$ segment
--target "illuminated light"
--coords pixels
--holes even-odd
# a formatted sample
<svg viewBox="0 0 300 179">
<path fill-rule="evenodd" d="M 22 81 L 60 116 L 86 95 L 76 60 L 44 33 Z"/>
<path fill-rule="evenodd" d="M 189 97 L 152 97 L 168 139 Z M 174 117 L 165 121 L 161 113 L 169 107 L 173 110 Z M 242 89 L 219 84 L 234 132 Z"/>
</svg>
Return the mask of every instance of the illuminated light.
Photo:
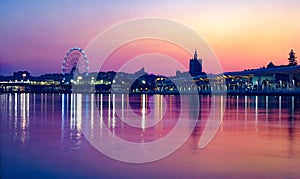
<svg viewBox="0 0 300 179">
<path fill-rule="evenodd" d="M 82 80 L 83 79 L 82 76 L 78 76 L 77 79 L 78 80 Z"/>
<path fill-rule="evenodd" d="M 26 75 L 24 72 L 22 75 L 23 78 L 27 76 Z"/>
<path fill-rule="evenodd" d="M 146 84 L 146 81 L 144 80 L 142 80 L 142 84 Z"/>
</svg>

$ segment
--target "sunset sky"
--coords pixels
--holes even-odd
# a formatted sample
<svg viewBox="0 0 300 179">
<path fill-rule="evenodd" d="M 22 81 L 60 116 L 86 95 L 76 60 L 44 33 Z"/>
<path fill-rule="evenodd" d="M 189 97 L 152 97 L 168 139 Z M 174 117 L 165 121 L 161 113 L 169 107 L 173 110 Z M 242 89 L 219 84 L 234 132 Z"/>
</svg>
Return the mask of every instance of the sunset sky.
<svg viewBox="0 0 300 179">
<path fill-rule="evenodd" d="M 73 47 L 78 46 L 84 49 L 94 37 L 112 25 L 133 19 L 147 17 L 153 17 L 167 19 L 180 23 L 192 29 L 205 39 L 217 56 L 222 66 L 224 71 L 237 71 L 250 68 L 258 68 L 266 65 L 271 61 L 276 65 L 287 64 L 288 53 L 292 48 L 300 57 L 300 0 L 269 0 L 235 1 L 231 0 L 205 1 L 196 0 L 192 1 L 167 0 L 137 1 L 107 0 L 98 1 L 58 0 L 45 1 L 33 0 L 22 1 L 8 0 L 0 0 L 0 7 L 0 28 L 0 74 L 9 75 L 18 70 L 27 70 L 34 75 L 46 73 L 61 73 L 61 66 L 66 51 Z M 187 68 L 189 59 L 182 59 L 181 64 Z M 107 65 L 106 71 L 115 68 L 111 65 Z M 176 69 L 170 69 L 169 73 L 175 74 Z M 198 49 L 200 58 L 202 49 Z"/>
</svg>

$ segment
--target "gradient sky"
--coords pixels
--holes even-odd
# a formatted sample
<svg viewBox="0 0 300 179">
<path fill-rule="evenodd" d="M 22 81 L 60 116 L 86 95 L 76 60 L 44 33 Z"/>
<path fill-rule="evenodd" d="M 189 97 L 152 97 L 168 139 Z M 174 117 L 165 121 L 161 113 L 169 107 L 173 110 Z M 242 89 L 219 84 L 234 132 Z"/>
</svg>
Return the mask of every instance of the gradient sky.
<svg viewBox="0 0 300 179">
<path fill-rule="evenodd" d="M 169 19 L 180 23 L 194 30 L 207 41 L 219 59 L 224 71 L 234 71 L 265 66 L 271 61 L 277 65 L 287 64 L 288 53 L 292 48 L 300 57 L 300 0 L 269 0 L 235 1 L 231 0 L 205 1 L 188 1 L 164 0 L 140 1 L 104 0 L 100 1 L 58 0 L 45 1 L 33 0 L 20 1 L 8 0 L 0 0 L 0 7 L 0 28 L 0 74 L 10 75 L 15 70 L 28 70 L 34 75 L 45 73 L 61 72 L 62 60 L 67 50 L 75 46 L 85 48 L 96 35 L 115 24 L 132 19 L 146 17 L 155 17 Z M 182 59 L 182 64 L 187 68 L 189 59 Z M 201 58 L 201 48 L 198 54 Z"/>
</svg>

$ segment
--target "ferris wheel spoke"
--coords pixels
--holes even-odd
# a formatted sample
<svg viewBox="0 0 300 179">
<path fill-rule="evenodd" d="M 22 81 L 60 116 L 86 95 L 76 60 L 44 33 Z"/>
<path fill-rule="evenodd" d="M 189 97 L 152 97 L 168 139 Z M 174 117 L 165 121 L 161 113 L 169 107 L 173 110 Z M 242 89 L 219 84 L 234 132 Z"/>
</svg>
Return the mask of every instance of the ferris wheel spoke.
<svg viewBox="0 0 300 179">
<path fill-rule="evenodd" d="M 75 64 L 79 63 L 78 62 L 78 60 L 77 59 L 74 59 L 70 60 L 70 63 Z"/>
<path fill-rule="evenodd" d="M 68 61 L 69 62 L 66 62 L 67 65 L 72 66 L 76 66 L 76 64 Z"/>
<path fill-rule="evenodd" d="M 77 66 L 84 66 L 87 65 L 83 62 L 79 62 L 78 61 Z"/>
<path fill-rule="evenodd" d="M 74 47 L 76 48 L 73 48 L 66 53 L 63 63 L 62 69 L 63 73 L 72 73 L 74 70 L 81 74 L 88 74 L 88 60 L 86 55 L 84 51 L 80 48 Z"/>
</svg>

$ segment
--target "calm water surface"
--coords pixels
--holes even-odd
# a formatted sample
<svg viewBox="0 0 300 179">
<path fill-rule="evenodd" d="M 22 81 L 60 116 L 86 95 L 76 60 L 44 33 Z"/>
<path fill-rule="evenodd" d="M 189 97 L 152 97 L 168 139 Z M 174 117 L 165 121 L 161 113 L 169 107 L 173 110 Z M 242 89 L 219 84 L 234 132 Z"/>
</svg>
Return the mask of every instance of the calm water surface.
<svg viewBox="0 0 300 179">
<path fill-rule="evenodd" d="M 53 94 L 4 94 L 0 96 L 1 104 L 1 178 L 8 178 L 106 178 L 192 178 L 202 178 L 206 177 L 215 178 L 300 178 L 300 98 L 291 96 L 200 96 L 199 115 L 194 106 L 195 96 L 172 96 L 150 95 L 132 96 L 118 94 L 114 95 Z M 167 135 L 174 127 L 178 121 L 182 113 L 185 120 L 196 120 L 196 126 L 192 128 L 193 132 L 183 146 L 170 155 L 163 159 L 145 164 L 132 164 L 114 160 L 99 152 L 89 143 L 82 131 L 84 122 L 89 121 L 101 120 L 101 125 L 105 125 L 113 133 L 119 137 L 130 142 L 145 143 L 157 140 Z M 203 149 L 198 148 L 198 144 L 210 113 L 215 111 L 210 108 L 213 100 L 223 102 L 225 107 L 222 123 L 212 142 Z M 120 120 L 131 111 L 141 118 L 135 124 L 135 128 Z M 117 113 L 116 106 L 121 106 L 121 111 Z M 99 114 L 95 120 L 94 112 Z M 151 113 L 154 119 L 148 119 Z M 154 125 L 148 129 L 147 125 Z"/>
</svg>

